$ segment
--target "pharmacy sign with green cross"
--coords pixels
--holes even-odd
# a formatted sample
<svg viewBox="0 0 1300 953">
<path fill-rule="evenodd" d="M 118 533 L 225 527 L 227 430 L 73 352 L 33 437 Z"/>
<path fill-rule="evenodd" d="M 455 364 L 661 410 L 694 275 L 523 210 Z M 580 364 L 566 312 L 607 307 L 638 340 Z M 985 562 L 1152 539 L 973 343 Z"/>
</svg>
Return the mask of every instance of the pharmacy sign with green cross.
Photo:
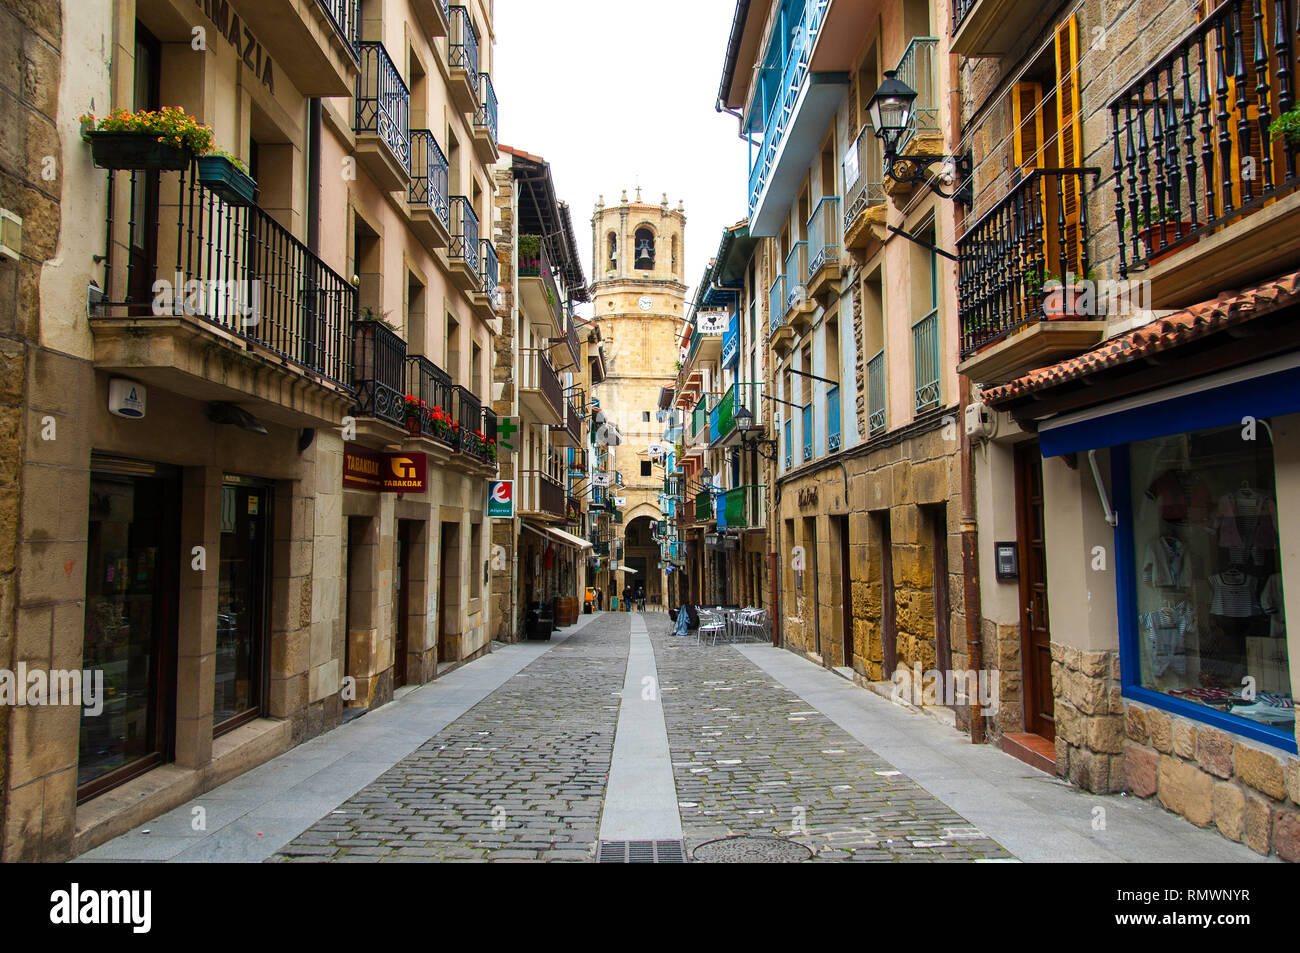
<svg viewBox="0 0 1300 953">
<path fill-rule="evenodd" d="M 514 435 L 519 432 L 519 417 L 500 417 L 497 422 L 497 438 L 498 448 L 514 452 L 518 450 Z"/>
</svg>

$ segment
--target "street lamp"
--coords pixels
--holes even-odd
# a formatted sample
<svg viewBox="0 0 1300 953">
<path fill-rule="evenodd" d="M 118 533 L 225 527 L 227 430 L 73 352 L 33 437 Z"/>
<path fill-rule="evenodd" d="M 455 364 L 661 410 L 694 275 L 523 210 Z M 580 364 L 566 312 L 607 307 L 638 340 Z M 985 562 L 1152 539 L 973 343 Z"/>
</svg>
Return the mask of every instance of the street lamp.
<svg viewBox="0 0 1300 953">
<path fill-rule="evenodd" d="M 970 159 L 968 154 L 958 157 L 946 156 L 901 156 L 897 150 L 911 122 L 918 93 L 897 77 L 897 70 L 886 70 L 884 81 L 878 86 L 866 106 L 877 138 L 881 140 L 884 148 L 883 175 L 901 184 L 914 184 L 923 182 L 935 193 L 946 199 L 955 199 L 969 206 L 972 201 L 970 182 Z M 937 162 L 954 163 L 956 175 L 962 184 L 950 194 L 935 185 L 929 167 Z M 944 176 L 946 183 L 951 184 L 952 174 Z"/>
<path fill-rule="evenodd" d="M 753 412 L 747 407 L 743 406 L 734 411 L 733 415 L 740 433 L 741 444 L 739 449 L 747 451 L 756 451 L 765 459 L 772 461 L 776 459 L 777 440 L 772 439 L 749 436 L 748 430 L 762 428 L 752 428 L 751 423 L 754 417 Z"/>
</svg>

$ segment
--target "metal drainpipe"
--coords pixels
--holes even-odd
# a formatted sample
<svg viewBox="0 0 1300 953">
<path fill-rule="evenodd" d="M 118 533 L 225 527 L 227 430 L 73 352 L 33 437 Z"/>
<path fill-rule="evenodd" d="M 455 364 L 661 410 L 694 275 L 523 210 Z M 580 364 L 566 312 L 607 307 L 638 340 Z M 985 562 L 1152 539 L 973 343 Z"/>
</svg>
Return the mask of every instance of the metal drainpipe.
<svg viewBox="0 0 1300 953">
<path fill-rule="evenodd" d="M 963 425 L 960 432 L 960 442 L 962 503 L 961 526 L 966 642 L 969 668 L 977 673 L 983 669 L 981 626 L 981 610 L 974 492 L 973 458 L 969 438 Z M 986 739 L 984 717 L 977 694 L 970 701 L 970 739 L 973 744 L 983 744 Z M 960 375 L 961 422 L 965 419 L 965 409 L 970 402 L 970 384 L 968 376 Z"/>
</svg>

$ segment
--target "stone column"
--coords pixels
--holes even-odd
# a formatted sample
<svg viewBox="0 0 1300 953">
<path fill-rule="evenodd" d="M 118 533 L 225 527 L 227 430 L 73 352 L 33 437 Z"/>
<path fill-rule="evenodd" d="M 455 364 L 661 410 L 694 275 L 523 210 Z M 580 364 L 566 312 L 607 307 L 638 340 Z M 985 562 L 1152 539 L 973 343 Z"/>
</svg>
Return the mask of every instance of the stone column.
<svg viewBox="0 0 1300 953">
<path fill-rule="evenodd" d="M 176 762 L 180 767 L 199 768 L 211 761 L 212 749 L 216 635 L 220 571 L 222 471 L 219 467 L 186 467 L 182 477 L 180 571 L 179 576 L 176 705 Z M 201 547 L 206 568 L 200 571 L 194 568 L 195 547 Z"/>
</svg>

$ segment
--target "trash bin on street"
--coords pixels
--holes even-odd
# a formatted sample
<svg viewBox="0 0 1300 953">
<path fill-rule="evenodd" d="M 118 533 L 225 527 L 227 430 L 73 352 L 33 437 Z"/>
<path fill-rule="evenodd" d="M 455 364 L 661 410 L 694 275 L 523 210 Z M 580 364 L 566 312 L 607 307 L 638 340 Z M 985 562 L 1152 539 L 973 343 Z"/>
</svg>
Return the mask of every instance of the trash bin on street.
<svg viewBox="0 0 1300 953">
<path fill-rule="evenodd" d="M 550 640 L 554 626 L 554 619 L 552 609 L 547 603 L 540 601 L 530 603 L 526 617 L 526 638 L 532 640 Z"/>
</svg>

